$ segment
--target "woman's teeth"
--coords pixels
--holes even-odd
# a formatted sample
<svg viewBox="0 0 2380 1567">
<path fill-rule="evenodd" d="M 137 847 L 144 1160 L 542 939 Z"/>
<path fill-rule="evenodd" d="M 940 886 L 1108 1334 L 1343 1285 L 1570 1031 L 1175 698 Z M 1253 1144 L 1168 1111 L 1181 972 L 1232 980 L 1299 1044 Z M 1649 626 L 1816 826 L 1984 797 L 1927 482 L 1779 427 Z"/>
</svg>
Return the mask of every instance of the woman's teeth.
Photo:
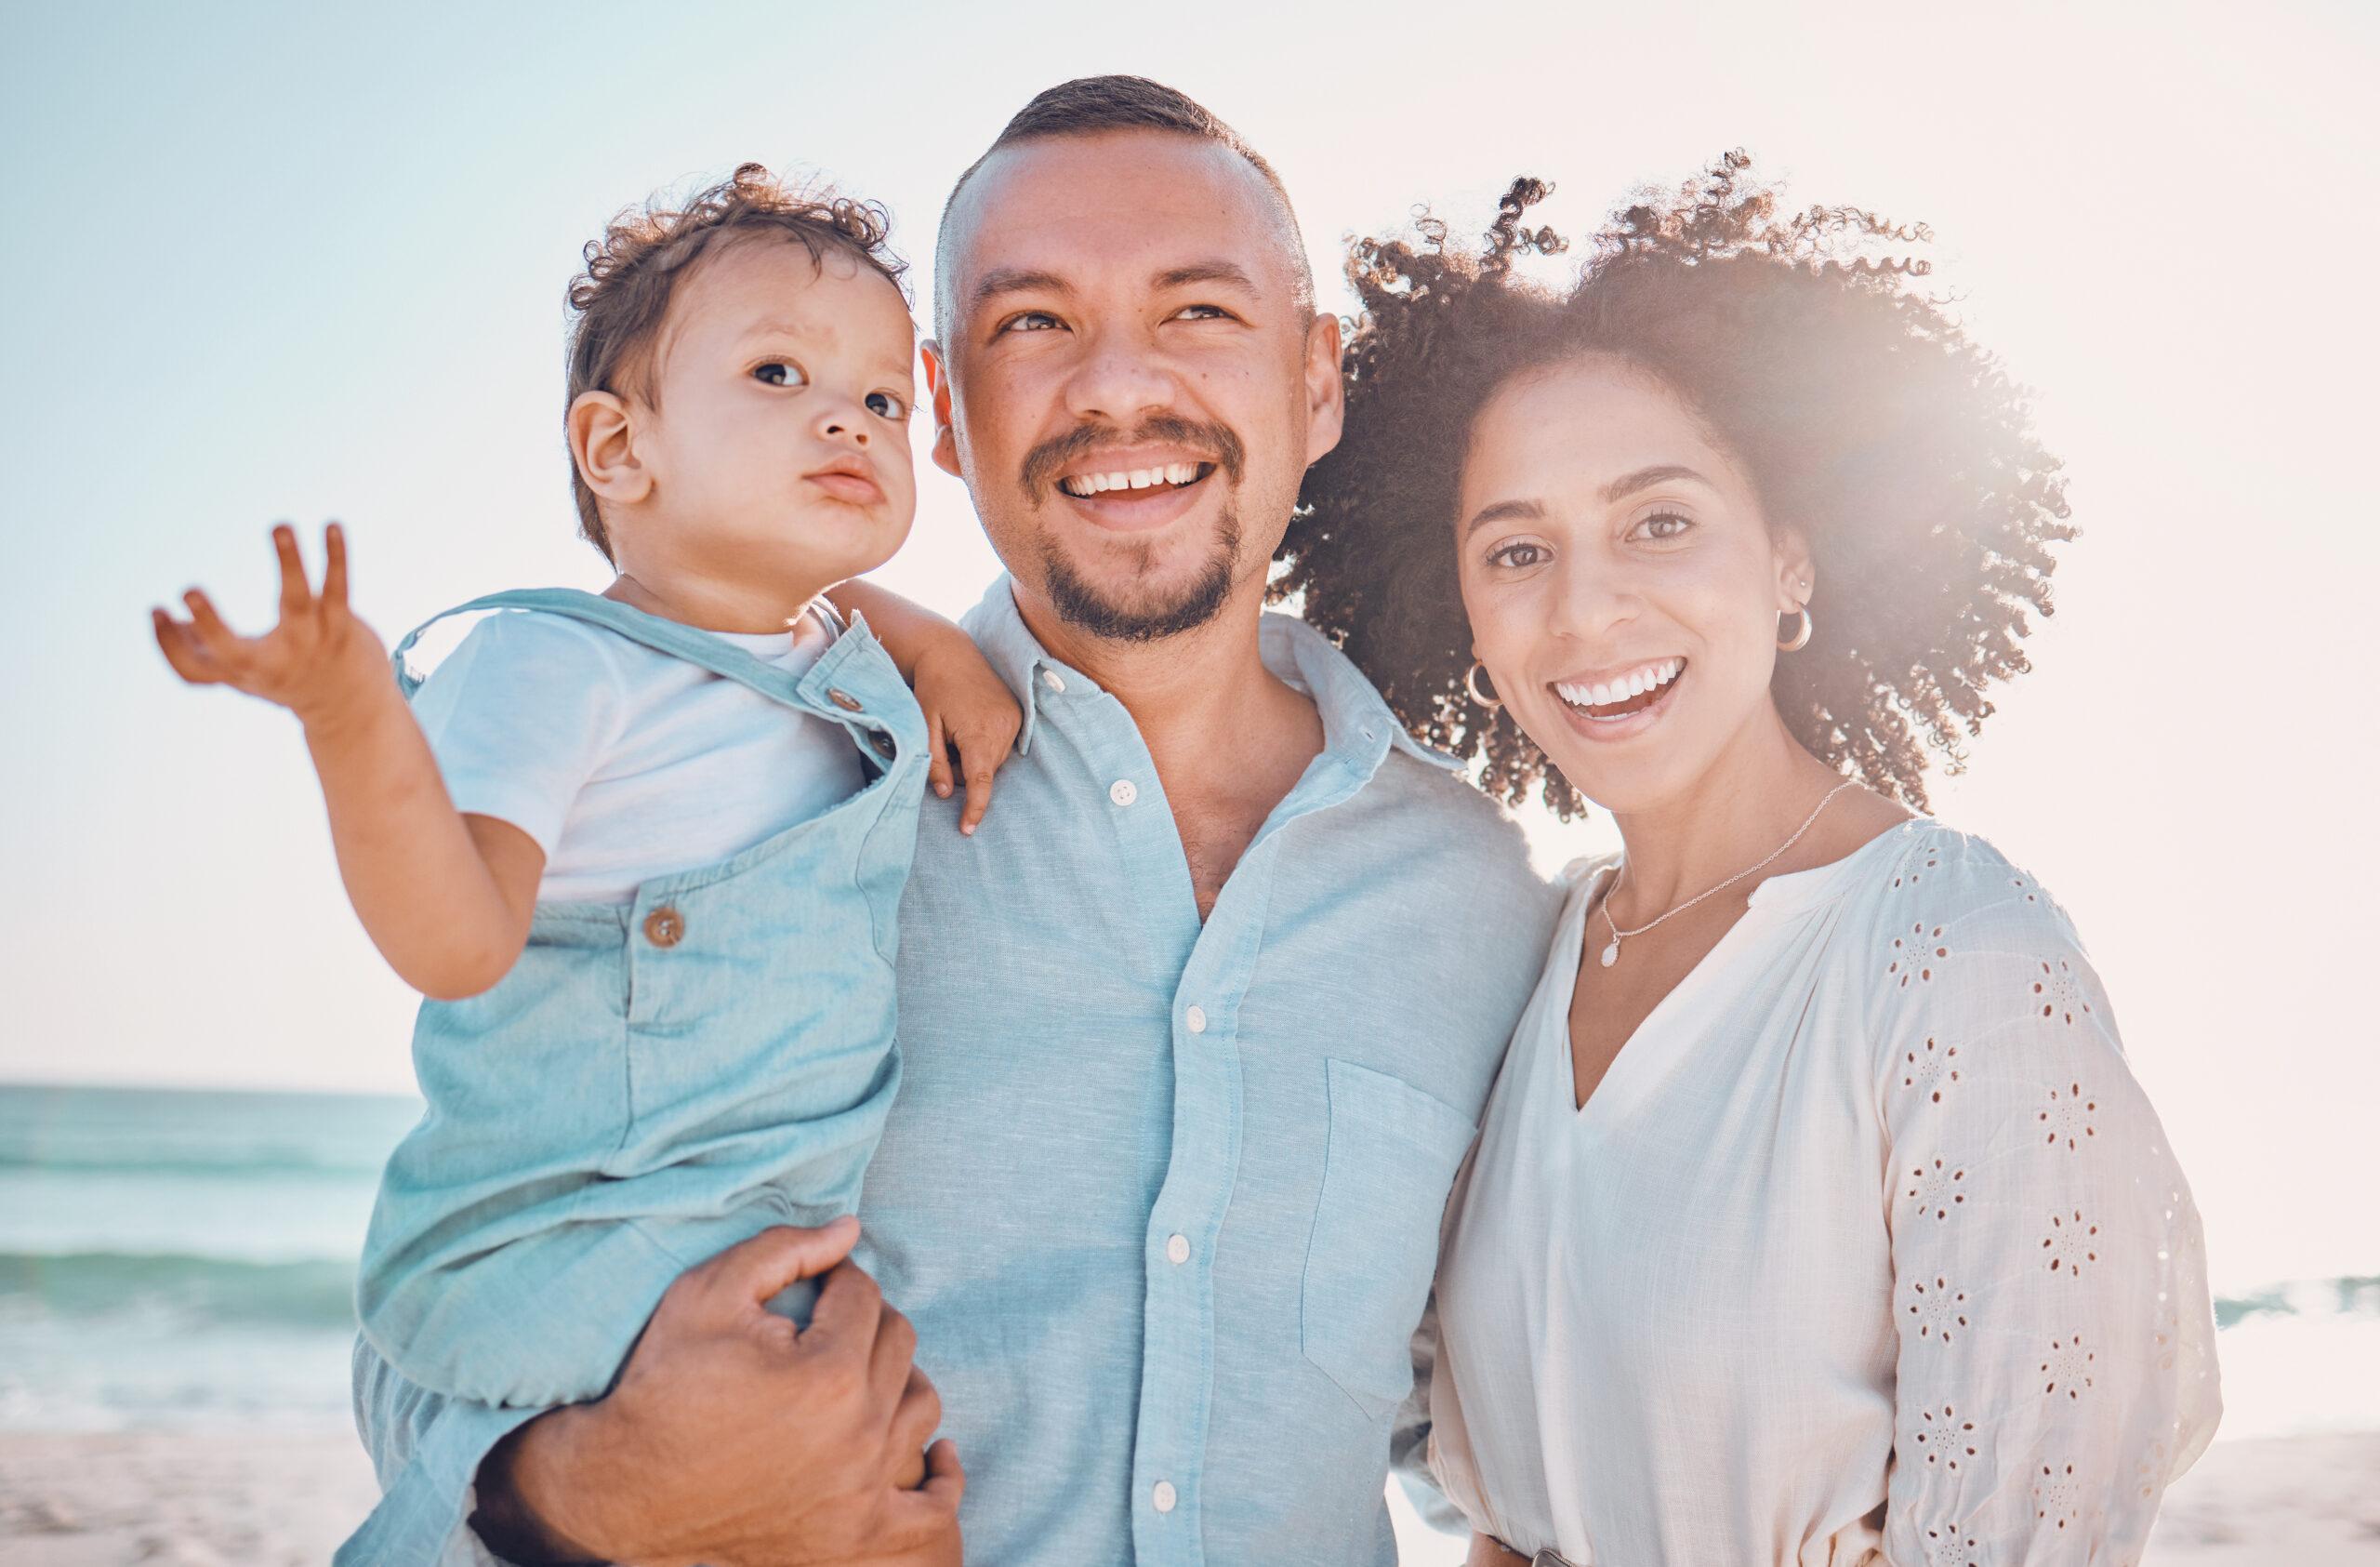
<svg viewBox="0 0 2380 1567">
<path fill-rule="evenodd" d="M 1060 487 L 1066 493 L 1078 498 L 1086 498 L 1104 491 L 1125 489 L 1140 490 L 1161 485 L 1185 485 L 1204 477 L 1210 465 L 1200 463 L 1175 463 L 1151 468 L 1096 474 L 1084 474 L 1069 476 L 1059 481 Z"/>
<path fill-rule="evenodd" d="M 1592 710 L 1627 704 L 1674 681 L 1685 668 L 1685 659 L 1673 658 L 1643 665 L 1604 683 L 1557 682 L 1553 688 L 1565 702 L 1580 709 Z"/>
</svg>

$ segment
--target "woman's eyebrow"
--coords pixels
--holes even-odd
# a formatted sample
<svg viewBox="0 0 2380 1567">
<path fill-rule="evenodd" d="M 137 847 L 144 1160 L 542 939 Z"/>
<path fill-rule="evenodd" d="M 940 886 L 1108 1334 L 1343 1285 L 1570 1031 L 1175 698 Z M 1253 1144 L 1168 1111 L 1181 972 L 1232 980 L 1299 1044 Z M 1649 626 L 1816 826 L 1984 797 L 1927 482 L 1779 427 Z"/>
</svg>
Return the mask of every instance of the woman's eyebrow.
<svg viewBox="0 0 2380 1567">
<path fill-rule="evenodd" d="M 1465 537 L 1481 526 L 1492 522 L 1514 520 L 1534 521 L 1542 519 L 1547 513 L 1543 502 L 1533 499 L 1509 499 L 1493 502 L 1482 508 L 1470 518 L 1464 528 Z"/>
<path fill-rule="evenodd" d="M 1646 467 L 1617 478 L 1603 488 L 1602 497 L 1606 503 L 1613 503 L 1627 496 L 1659 484 L 1680 479 L 1692 480 L 1713 488 L 1711 481 L 1699 471 L 1684 465 L 1665 464 Z"/>
</svg>

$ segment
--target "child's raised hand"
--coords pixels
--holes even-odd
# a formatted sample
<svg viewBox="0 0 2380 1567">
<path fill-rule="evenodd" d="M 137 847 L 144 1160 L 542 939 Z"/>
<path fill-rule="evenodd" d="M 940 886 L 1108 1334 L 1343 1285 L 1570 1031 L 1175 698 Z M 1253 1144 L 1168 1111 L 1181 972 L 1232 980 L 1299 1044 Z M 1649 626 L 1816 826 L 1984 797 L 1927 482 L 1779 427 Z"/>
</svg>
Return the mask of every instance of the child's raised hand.
<svg viewBox="0 0 2380 1567">
<path fill-rule="evenodd" d="M 204 592 L 194 588 L 183 596 L 192 618 L 179 622 L 161 607 L 152 611 L 157 644 L 175 671 L 192 684 L 221 684 L 288 708 L 309 724 L 337 711 L 359 693 L 391 684 L 385 649 L 375 633 L 349 610 L 346 554 L 342 529 L 335 522 L 325 530 L 326 565 L 320 593 L 311 588 L 291 527 L 276 525 L 272 535 L 281 568 L 280 624 L 259 636 L 245 637 L 231 631 Z"/>
<path fill-rule="evenodd" d="M 952 753 L 955 750 L 967 795 L 959 827 L 971 835 L 986 813 L 995 772 L 1008 757 L 1022 725 L 1023 713 L 1012 693 L 965 634 L 953 631 L 937 638 L 915 661 L 912 685 L 928 724 L 931 763 L 928 779 L 938 797 L 948 798 L 954 789 Z"/>
</svg>

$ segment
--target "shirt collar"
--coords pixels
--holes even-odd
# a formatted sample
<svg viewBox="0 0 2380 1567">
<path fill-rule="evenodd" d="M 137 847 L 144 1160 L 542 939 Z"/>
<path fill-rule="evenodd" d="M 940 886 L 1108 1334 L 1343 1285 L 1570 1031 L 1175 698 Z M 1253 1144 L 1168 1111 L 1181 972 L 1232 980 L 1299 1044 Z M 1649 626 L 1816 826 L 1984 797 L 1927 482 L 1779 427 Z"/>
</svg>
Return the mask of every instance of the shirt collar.
<svg viewBox="0 0 2380 1567">
<path fill-rule="evenodd" d="M 1260 655 L 1267 670 L 1315 702 L 1325 726 L 1325 750 L 1368 779 L 1392 748 L 1442 770 L 1461 771 L 1462 761 L 1414 740 L 1352 660 L 1319 631 L 1294 616 L 1270 611 L 1260 618 Z M 1015 605 L 1010 576 L 1002 574 L 960 622 L 1020 703 L 1024 717 L 1015 747 L 1021 755 L 1030 751 L 1040 699 L 1063 695 L 1049 688 L 1044 674 L 1054 673 L 1068 695 L 1098 691 L 1091 677 L 1051 657 L 1029 631 Z"/>
</svg>

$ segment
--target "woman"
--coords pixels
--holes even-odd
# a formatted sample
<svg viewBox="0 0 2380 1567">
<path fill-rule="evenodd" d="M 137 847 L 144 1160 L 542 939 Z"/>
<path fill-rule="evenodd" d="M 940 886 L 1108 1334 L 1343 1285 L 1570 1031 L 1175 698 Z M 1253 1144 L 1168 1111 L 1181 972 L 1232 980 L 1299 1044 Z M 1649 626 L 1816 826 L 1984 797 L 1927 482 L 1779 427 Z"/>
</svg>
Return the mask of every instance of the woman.
<svg viewBox="0 0 2380 1567">
<path fill-rule="evenodd" d="M 2023 671 L 2027 612 L 2049 613 L 2050 546 L 2071 538 L 2056 461 L 2033 441 L 2021 392 L 1911 280 L 1924 264 L 1876 254 L 1926 238 L 1852 208 L 1782 214 L 1734 153 L 1673 195 L 1619 214 L 1567 294 L 1532 290 L 1512 263 L 1563 242 L 1521 221 L 1545 187 L 1516 183 L 1480 257 L 1452 254 L 1436 224 L 1416 244 L 1362 241 L 1351 268 L 1367 312 L 1347 351 L 1349 439 L 1310 476 L 1287 580 L 1424 737 L 1483 762 L 1489 790 L 1611 811 L 1625 851 L 1572 868 L 1567 913 L 1452 1202 L 1438 1288 L 1443 1339 L 1433 1395 L 1435 1467 L 1476 1527 L 1473 1562 L 1917 1564 L 2136 1561 L 2163 1486 L 2204 1447 L 2218 1414 L 2200 1225 L 2157 1120 L 2126 1069 L 2108 1001 L 2064 913 L 1993 846 L 1922 816 L 1928 749 L 1950 759 L 1991 710 L 1985 687 Z"/>
</svg>

